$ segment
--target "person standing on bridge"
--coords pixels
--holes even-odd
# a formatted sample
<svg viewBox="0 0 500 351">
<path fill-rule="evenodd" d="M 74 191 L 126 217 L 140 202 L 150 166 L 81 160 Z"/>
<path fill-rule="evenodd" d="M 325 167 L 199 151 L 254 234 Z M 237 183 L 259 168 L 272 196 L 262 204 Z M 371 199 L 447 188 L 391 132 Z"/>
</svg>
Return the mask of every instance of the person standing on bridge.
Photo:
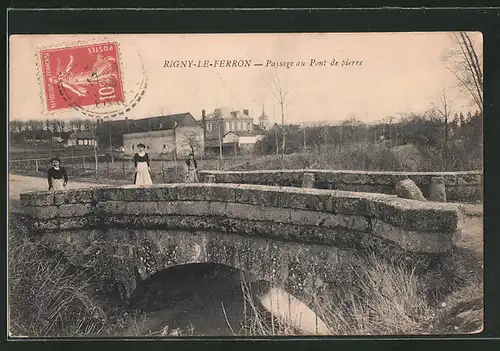
<svg viewBox="0 0 500 351">
<path fill-rule="evenodd" d="M 194 153 L 190 153 L 187 160 L 186 161 L 187 169 L 186 182 L 198 182 L 198 176 L 197 172 L 198 172 L 196 159 L 195 161 L 194 157 Z"/>
<path fill-rule="evenodd" d="M 65 167 L 60 166 L 60 159 L 57 157 L 53 157 L 50 161 L 53 166 L 48 169 L 47 176 L 49 190 L 62 190 L 66 187 L 68 180 L 68 176 Z"/>
<path fill-rule="evenodd" d="M 150 164 L 149 155 L 145 151 L 146 146 L 141 143 L 137 145 L 140 150 L 134 155 L 133 159 L 135 167 L 135 177 L 134 181 L 135 185 L 142 186 L 152 185 L 152 180 L 150 174 Z"/>
</svg>

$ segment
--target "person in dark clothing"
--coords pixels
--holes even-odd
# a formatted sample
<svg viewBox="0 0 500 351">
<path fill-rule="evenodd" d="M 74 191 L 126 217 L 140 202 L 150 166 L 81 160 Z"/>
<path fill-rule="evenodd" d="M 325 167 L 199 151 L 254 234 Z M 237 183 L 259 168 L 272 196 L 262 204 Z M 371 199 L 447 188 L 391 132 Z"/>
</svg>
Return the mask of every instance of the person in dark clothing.
<svg viewBox="0 0 500 351">
<path fill-rule="evenodd" d="M 145 151 L 145 145 L 141 143 L 138 144 L 139 152 L 134 155 L 133 160 L 135 167 L 135 177 L 134 181 L 135 185 L 152 185 L 152 180 L 150 174 L 150 162 L 149 155 Z"/>
<path fill-rule="evenodd" d="M 198 182 L 198 176 L 197 171 L 198 171 L 197 167 L 197 163 L 195 159 L 194 160 L 194 155 L 195 154 L 191 153 L 186 161 L 187 169 L 186 182 Z"/>
<path fill-rule="evenodd" d="M 65 167 L 60 166 L 60 158 L 56 157 L 50 160 L 52 167 L 50 167 L 47 173 L 47 178 L 48 182 L 49 190 L 62 190 L 67 184 L 68 180 L 68 176 Z"/>
</svg>

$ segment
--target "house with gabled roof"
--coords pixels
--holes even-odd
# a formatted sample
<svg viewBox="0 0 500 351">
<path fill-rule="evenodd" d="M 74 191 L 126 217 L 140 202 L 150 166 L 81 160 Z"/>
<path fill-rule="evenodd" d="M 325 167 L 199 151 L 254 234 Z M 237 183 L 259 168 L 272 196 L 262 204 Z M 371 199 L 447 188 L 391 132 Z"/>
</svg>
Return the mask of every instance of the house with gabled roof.
<svg viewBox="0 0 500 351">
<path fill-rule="evenodd" d="M 174 158 L 185 157 L 191 152 L 198 156 L 200 156 L 204 149 L 204 134 L 202 125 L 188 112 L 183 113 L 130 120 L 128 128 L 131 132 L 123 133 L 123 146 L 125 155 L 130 156 L 134 155 L 138 151 L 137 145 L 142 143 L 146 146 L 146 150 L 152 157 L 156 157 L 160 156 L 168 158 Z"/>
</svg>

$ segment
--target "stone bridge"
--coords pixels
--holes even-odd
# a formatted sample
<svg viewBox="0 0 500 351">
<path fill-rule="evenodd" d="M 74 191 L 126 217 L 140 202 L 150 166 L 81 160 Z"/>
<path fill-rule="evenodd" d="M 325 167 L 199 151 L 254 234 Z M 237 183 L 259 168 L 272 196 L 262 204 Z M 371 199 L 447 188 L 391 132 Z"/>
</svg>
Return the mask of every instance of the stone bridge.
<svg viewBox="0 0 500 351">
<path fill-rule="evenodd" d="M 429 199 L 430 185 L 433 178 L 442 177 L 446 188 L 446 196 L 449 201 L 462 202 L 473 202 L 482 200 L 483 194 L 483 176 L 481 171 L 435 172 L 398 172 L 376 171 L 330 170 L 299 169 L 295 170 L 268 170 L 246 171 L 201 171 L 200 174 L 203 179 L 208 179 L 212 182 L 222 183 L 255 184 L 277 186 L 301 187 L 304 180 L 304 173 L 312 176 L 310 187 L 322 189 L 326 189 L 389 194 L 394 194 L 395 185 L 400 181 L 406 179 L 412 179 L 420 189 L 425 197 Z"/>
<path fill-rule="evenodd" d="M 359 193 L 319 189 L 239 184 L 165 184 L 142 188 L 130 186 L 113 188 L 107 187 L 21 194 L 21 198 L 34 240 L 63 253 L 74 266 L 93 268 L 103 278 L 116 282 L 125 298 L 130 297 L 139 282 L 168 267 L 193 263 L 217 263 L 237 268 L 285 289 L 306 303 L 323 290 L 353 282 L 353 267 L 359 264 L 358 253 L 370 250 L 386 257 L 408 257 L 414 255 L 437 256 L 451 249 L 455 234 L 459 233 L 465 219 L 463 206 L 447 203 L 421 202 L 384 194 Z"/>
</svg>

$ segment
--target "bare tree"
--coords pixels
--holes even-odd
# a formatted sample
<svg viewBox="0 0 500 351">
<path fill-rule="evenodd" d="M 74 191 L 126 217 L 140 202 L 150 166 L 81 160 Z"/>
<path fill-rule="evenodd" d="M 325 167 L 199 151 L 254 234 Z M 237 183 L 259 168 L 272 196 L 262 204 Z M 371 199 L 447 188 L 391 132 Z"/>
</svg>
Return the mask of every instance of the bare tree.
<svg viewBox="0 0 500 351">
<path fill-rule="evenodd" d="M 69 122 L 71 131 L 72 130 L 76 130 L 81 131 L 85 121 L 80 118 L 74 118 Z"/>
<path fill-rule="evenodd" d="M 186 146 L 190 149 L 191 153 L 196 154 L 198 150 L 202 150 L 202 144 L 200 140 L 200 134 L 193 131 L 185 135 L 183 135 L 184 142 Z"/>
<path fill-rule="evenodd" d="M 289 91 L 287 86 L 287 82 L 286 78 L 280 77 L 280 74 L 274 73 L 273 77 L 271 82 L 266 82 L 268 85 L 275 99 L 280 106 L 281 114 L 282 141 L 282 159 L 284 159 L 285 147 L 286 140 L 285 135 L 286 134 L 285 129 L 285 109 L 287 106 Z"/>
<path fill-rule="evenodd" d="M 453 33 L 456 46 L 447 53 L 444 58 L 450 65 L 448 68 L 456 78 L 459 88 L 468 93 L 473 101 L 477 106 L 482 114 L 483 112 L 483 78 L 482 55 L 473 40 L 471 33 L 466 32 Z"/>
<path fill-rule="evenodd" d="M 82 121 L 81 121 L 83 126 L 85 130 L 90 131 L 91 131 L 95 130 L 97 126 L 97 122 L 94 120 L 90 119 L 86 119 Z"/>
<path fill-rule="evenodd" d="M 447 161 L 448 153 L 449 129 L 449 123 L 451 112 L 451 102 L 448 95 L 447 96 L 446 90 L 443 90 L 440 97 L 440 103 L 436 107 L 437 112 L 443 117 L 445 129 L 445 140 L 443 150 L 444 166 L 446 172 L 447 170 L 448 159 Z"/>
<path fill-rule="evenodd" d="M 444 118 L 445 132 L 445 145 L 449 144 L 448 143 L 449 137 L 449 120 L 451 113 L 451 103 L 448 96 L 446 92 L 446 90 L 443 90 L 440 97 L 440 103 L 436 108 L 439 114 Z"/>
<path fill-rule="evenodd" d="M 20 133 L 23 129 L 23 121 L 17 120 L 13 120 L 9 121 L 9 132 L 12 133 Z"/>
<path fill-rule="evenodd" d="M 43 130 L 44 122 L 41 120 L 34 120 L 30 123 L 32 123 L 32 129 L 38 131 L 39 131 Z"/>
</svg>

